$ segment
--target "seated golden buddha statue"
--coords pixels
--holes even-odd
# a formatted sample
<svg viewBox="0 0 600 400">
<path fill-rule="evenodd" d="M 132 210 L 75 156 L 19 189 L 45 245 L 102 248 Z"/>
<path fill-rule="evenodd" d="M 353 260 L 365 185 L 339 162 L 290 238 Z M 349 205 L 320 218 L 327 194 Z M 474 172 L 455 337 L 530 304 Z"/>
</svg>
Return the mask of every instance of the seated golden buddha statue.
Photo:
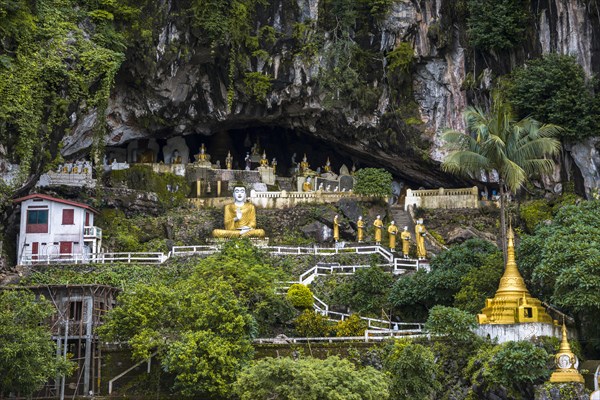
<svg viewBox="0 0 600 400">
<path fill-rule="evenodd" d="M 195 157 L 197 162 L 208 161 L 210 160 L 210 156 L 206 153 L 206 149 L 204 143 L 202 143 L 200 149 L 199 148 L 199 153 L 194 156 Z"/>
<path fill-rule="evenodd" d="M 331 164 L 328 156 L 325 166 L 324 165 L 323 169 L 325 173 L 331 172 Z"/>
<path fill-rule="evenodd" d="M 242 186 L 235 186 L 233 193 L 234 203 L 226 205 L 224 211 L 224 223 L 225 229 L 214 229 L 211 235 L 216 238 L 254 237 L 261 238 L 265 236 L 264 230 L 260 229 L 256 229 L 256 213 L 254 204 L 246 202 L 246 189 Z"/>
<path fill-rule="evenodd" d="M 308 163 L 306 154 L 305 153 L 302 162 L 300 162 L 300 172 L 303 173 L 307 173 L 311 170 L 310 169 L 309 163 Z"/>
<path fill-rule="evenodd" d="M 259 164 L 262 167 L 267 167 L 269 166 L 269 162 L 266 156 L 266 152 L 264 150 L 261 158 Z"/>
</svg>

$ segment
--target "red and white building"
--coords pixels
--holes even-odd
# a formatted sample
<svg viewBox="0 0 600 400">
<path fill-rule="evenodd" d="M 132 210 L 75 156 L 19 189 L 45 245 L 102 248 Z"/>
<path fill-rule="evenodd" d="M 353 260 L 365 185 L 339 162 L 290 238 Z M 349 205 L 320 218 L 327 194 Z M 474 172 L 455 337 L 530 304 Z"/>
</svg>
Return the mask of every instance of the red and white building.
<svg viewBox="0 0 600 400">
<path fill-rule="evenodd" d="M 94 225 L 94 218 L 98 211 L 85 204 L 41 194 L 32 194 L 13 201 L 21 204 L 20 232 L 17 239 L 17 255 L 18 264 L 47 263 L 53 260 L 66 262 L 70 261 L 85 262 L 91 254 L 101 252 L 102 230 Z"/>
</svg>

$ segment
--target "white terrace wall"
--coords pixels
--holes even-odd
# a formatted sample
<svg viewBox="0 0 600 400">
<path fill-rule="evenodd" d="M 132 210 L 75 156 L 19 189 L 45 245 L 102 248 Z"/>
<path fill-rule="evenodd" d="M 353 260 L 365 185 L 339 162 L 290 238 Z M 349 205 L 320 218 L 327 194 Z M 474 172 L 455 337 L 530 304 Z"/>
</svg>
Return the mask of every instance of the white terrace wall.
<svg viewBox="0 0 600 400">
<path fill-rule="evenodd" d="M 344 198 L 352 198 L 361 201 L 375 200 L 377 197 L 359 196 L 350 192 L 324 192 L 320 191 L 310 192 L 289 192 L 285 191 L 269 192 L 258 192 L 251 190 L 248 199 L 251 203 L 260 208 L 266 208 L 283 209 L 306 203 L 317 204 L 322 204 L 335 203 Z M 198 208 L 209 207 L 221 208 L 232 202 L 232 197 L 217 197 L 213 198 L 193 198 L 188 200 Z"/>
<path fill-rule="evenodd" d="M 535 337 L 544 336 L 550 336 L 558 338 L 561 338 L 561 326 L 547 323 L 521 323 L 519 324 L 483 324 L 478 326 L 474 331 L 477 335 L 484 338 L 497 339 L 500 344 L 508 341 L 517 341 L 530 340 Z"/>
<path fill-rule="evenodd" d="M 409 206 L 413 205 L 421 208 L 440 209 L 467 208 L 479 208 L 478 189 L 475 185 L 474 187 L 470 188 L 448 189 L 442 188 L 430 190 L 414 190 L 408 189 L 406 194 L 404 210 L 407 210 Z"/>
</svg>

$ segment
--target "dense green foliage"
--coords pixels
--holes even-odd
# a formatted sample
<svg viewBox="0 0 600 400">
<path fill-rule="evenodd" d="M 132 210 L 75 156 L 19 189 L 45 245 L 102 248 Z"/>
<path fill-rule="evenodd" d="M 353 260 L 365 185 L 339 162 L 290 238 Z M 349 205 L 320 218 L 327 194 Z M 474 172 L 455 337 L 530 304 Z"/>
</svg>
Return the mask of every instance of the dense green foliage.
<svg viewBox="0 0 600 400">
<path fill-rule="evenodd" d="M 142 360 L 157 352 L 163 368 L 167 372 L 175 375 L 176 389 L 183 395 L 227 396 L 229 385 L 243 364 L 251 358 L 252 348 L 249 340 L 255 328 L 253 319 L 235 294 L 231 285 L 222 279 L 215 278 L 211 280 L 184 280 L 170 286 L 160 283 L 136 286 L 119 295 L 119 305 L 110 312 L 106 322 L 100 329 L 100 333 L 105 339 L 124 341 L 130 345 L 134 360 Z"/>
<path fill-rule="evenodd" d="M 293 321 L 296 332 L 300 337 L 325 337 L 330 336 L 333 326 L 325 316 L 316 311 L 306 309 Z"/>
<path fill-rule="evenodd" d="M 310 289 L 306 285 L 300 284 L 293 284 L 288 290 L 286 295 L 286 299 L 295 307 L 301 309 L 307 309 L 312 307 L 314 303 L 313 295 Z"/>
<path fill-rule="evenodd" d="M 387 356 L 384 363 L 384 370 L 390 374 L 391 378 L 390 394 L 392 398 L 399 399 L 430 399 L 441 387 L 437 376 L 440 372 L 434 358 L 434 354 L 429 348 L 419 344 L 413 343 L 408 340 L 396 340 L 391 350 Z"/>
<path fill-rule="evenodd" d="M 467 19 L 469 43 L 476 48 L 491 51 L 505 50 L 510 49 L 523 42 L 529 17 L 529 1 L 525 0 L 468 0 L 467 5 L 469 14 Z"/>
<path fill-rule="evenodd" d="M 382 196 L 387 196 L 391 195 L 391 186 L 393 178 L 391 174 L 384 169 L 378 168 L 362 168 L 357 171 L 355 175 L 356 181 L 354 187 L 354 192 L 361 195 Z"/>
<path fill-rule="evenodd" d="M 600 201 L 584 201 L 577 205 L 566 206 L 560 209 L 550 225 L 540 225 L 532 236 L 523 236 L 519 248 L 519 264 L 526 277 L 531 277 L 532 284 L 531 289 L 560 307 L 577 315 L 585 333 L 587 345 L 596 349 L 600 349 L 600 332 L 596 322 L 600 314 Z"/>
<path fill-rule="evenodd" d="M 338 322 L 334 327 L 336 336 L 339 337 L 345 337 L 362 336 L 367 328 L 368 326 L 367 322 L 360 318 L 358 314 L 353 314 L 344 320 Z"/>
<path fill-rule="evenodd" d="M 483 398 L 488 393 L 501 387 L 507 390 L 509 398 L 518 399 L 529 399 L 533 397 L 532 388 L 533 383 L 540 384 L 549 377 L 550 370 L 548 366 L 549 357 L 547 352 L 542 348 L 536 346 L 530 342 L 523 341 L 517 342 L 510 341 L 496 346 L 483 346 L 470 360 L 465 372 L 469 376 L 473 385 L 469 399 Z"/>
<path fill-rule="evenodd" d="M 429 311 L 429 315 L 425 327 L 428 332 L 432 334 L 444 335 L 451 340 L 458 342 L 463 342 L 475 339 L 472 330 L 477 326 L 477 322 L 475 316 L 457 308 L 448 307 L 436 305 Z"/>
<path fill-rule="evenodd" d="M 164 370 L 175 378 L 175 388 L 181 395 L 227 398 L 230 394 L 230 384 L 251 356 L 252 350 L 250 339 L 258 334 L 293 318 L 293 308 L 275 293 L 275 283 L 279 276 L 264 253 L 249 244 L 247 240 L 227 242 L 222 252 L 198 261 L 191 272 L 178 279 L 168 280 L 157 279 L 128 286 L 119 297 L 119 305 L 109 313 L 107 323 L 101 328 L 101 335 L 108 340 L 126 341 L 131 347 L 134 360 L 141 360 L 156 352 Z"/>
<path fill-rule="evenodd" d="M 478 309 L 483 308 L 485 297 L 490 297 L 497 287 L 498 281 L 480 288 L 477 282 L 477 276 L 488 269 L 486 265 L 488 257 L 499 253 L 497 248 L 491 243 L 478 239 L 471 239 L 442 253 L 431 262 L 431 273 L 421 270 L 414 274 L 399 278 L 391 289 L 389 297 L 391 304 L 395 307 L 394 312 L 405 318 L 422 321 L 427 318 L 428 310 L 437 305 L 464 307 L 469 312 L 476 312 L 468 302 L 455 298 L 463 289 L 478 293 L 480 303 Z M 465 289 L 473 285 L 475 289 Z"/>
<path fill-rule="evenodd" d="M 56 344 L 52 339 L 49 326 L 41 322 L 54 313 L 54 308 L 48 301 L 43 298 L 36 300 L 33 294 L 23 291 L 4 290 L 0 292 L 0 397 L 9 397 L 10 393 L 29 396 L 41 388 L 48 380 L 71 370 L 71 363 L 56 355 Z"/>
<path fill-rule="evenodd" d="M 98 284 L 124 288 L 140 283 L 149 283 L 159 281 L 167 283 L 172 283 L 191 274 L 191 266 L 186 263 L 168 265 L 154 266 L 131 264 L 116 264 L 106 264 L 67 266 L 43 266 L 22 279 L 20 283 L 26 285 Z"/>
<path fill-rule="evenodd" d="M 479 313 L 484 306 L 486 298 L 492 298 L 498 288 L 499 282 L 504 270 L 504 264 L 502 255 L 500 251 L 496 251 L 483 258 L 482 264 L 472 269 L 463 276 L 461 280 L 460 289 L 454 296 L 454 306 L 462 310 L 475 314 Z"/>
<path fill-rule="evenodd" d="M 113 170 L 108 174 L 106 182 L 108 186 L 113 187 L 124 186 L 131 189 L 153 192 L 157 194 L 160 206 L 164 209 L 168 209 L 182 205 L 190 192 L 190 186 L 185 177 L 179 176 L 169 173 L 165 173 L 159 174 L 154 172 L 150 166 L 144 165 L 134 165 L 129 168 L 122 170 Z"/>
<path fill-rule="evenodd" d="M 117 5 L 111 2 L 98 3 L 72 0 L 46 0 L 33 3 L 24 0 L 0 1 L 0 141 L 7 146 L 9 160 L 20 165 L 20 174 L 16 187 L 26 182 L 30 174 L 39 173 L 58 156 L 59 144 L 65 132 L 72 124 L 71 115 L 79 117 L 92 110 L 103 116 L 114 77 L 124 59 L 124 37 L 114 26 L 125 18 L 126 5 Z M 104 127 L 104 117 L 99 117 L 96 124 L 97 132 L 93 144 L 98 151 L 103 145 L 101 138 Z M 84 25 L 93 26 L 92 35 L 82 29 Z M 104 9 L 108 3 L 113 8 L 111 13 Z"/>
<path fill-rule="evenodd" d="M 296 360 L 286 357 L 281 358 L 266 358 L 258 361 L 241 373 L 234 387 L 235 392 L 243 400 L 273 399 L 290 400 L 308 400 L 312 399 L 333 400 L 343 399 L 352 400 L 384 400 L 390 397 L 388 389 L 388 380 L 385 374 L 370 367 L 358 368 L 349 361 L 335 357 L 329 357 L 324 360 L 312 358 L 303 358 Z"/>
<path fill-rule="evenodd" d="M 596 101 L 587 82 L 583 68 L 577 63 L 574 57 L 556 54 L 548 54 L 541 58 L 528 61 L 524 67 L 518 68 L 509 77 L 504 95 L 515 108 L 520 116 L 531 116 L 537 120 L 558 125 L 564 128 L 560 136 L 569 139 L 580 139 L 597 134 L 599 123 Z"/>
</svg>

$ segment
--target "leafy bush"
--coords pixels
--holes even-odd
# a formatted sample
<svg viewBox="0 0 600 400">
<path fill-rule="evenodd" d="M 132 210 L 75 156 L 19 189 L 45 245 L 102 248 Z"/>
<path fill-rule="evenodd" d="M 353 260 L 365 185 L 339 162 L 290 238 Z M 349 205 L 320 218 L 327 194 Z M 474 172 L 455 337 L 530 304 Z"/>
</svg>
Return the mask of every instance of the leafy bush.
<svg viewBox="0 0 600 400">
<path fill-rule="evenodd" d="M 313 294 L 309 288 L 305 285 L 301 284 L 293 284 L 288 290 L 286 295 L 286 299 L 295 307 L 301 309 L 308 309 L 313 307 L 314 301 Z"/>
<path fill-rule="evenodd" d="M 475 316 L 457 308 L 448 307 L 437 305 L 432 308 L 429 312 L 429 316 L 426 323 L 425 328 L 432 334 L 446 335 L 451 340 L 459 342 L 463 342 L 473 340 L 474 335 L 473 330 L 477 325 Z"/>
<path fill-rule="evenodd" d="M 399 314 L 403 317 L 422 321 L 427 318 L 428 310 L 436 305 L 453 306 L 455 297 L 468 282 L 462 280 L 472 271 L 478 270 L 485 262 L 489 255 L 500 252 L 492 243 L 479 239 L 470 239 L 459 245 L 452 246 L 449 250 L 443 252 L 431 262 L 431 272 L 427 273 L 421 270 L 416 273 L 398 279 L 390 291 L 389 300 Z"/>
<path fill-rule="evenodd" d="M 355 175 L 356 180 L 354 187 L 354 192 L 361 195 L 378 196 L 387 196 L 391 195 L 392 175 L 384 169 L 370 168 L 364 168 L 357 171 Z"/>
<path fill-rule="evenodd" d="M 487 394 L 502 387 L 506 389 L 510 398 L 519 399 L 526 399 L 533 398 L 533 384 L 540 383 L 549 377 L 550 371 L 547 366 L 548 354 L 545 350 L 529 342 L 522 341 L 518 342 L 511 341 L 495 346 L 483 347 L 471 358 L 465 371 L 467 377 L 473 385 L 474 394 L 481 398 L 485 398 Z"/>
<path fill-rule="evenodd" d="M 468 272 L 462 277 L 460 290 L 454 295 L 454 306 L 469 313 L 476 314 L 485 306 L 485 299 L 493 297 L 498 287 L 500 279 L 504 271 L 504 262 L 502 253 L 498 250 L 484 258 L 481 265 Z"/>
<path fill-rule="evenodd" d="M 433 352 L 428 348 L 422 345 L 413 343 L 408 340 L 396 340 L 384 362 L 384 370 L 390 374 L 392 378 L 390 390 L 391 398 L 402 399 L 424 399 L 431 398 L 435 393 L 441 389 L 437 376 L 440 372 L 434 358 Z"/>
<path fill-rule="evenodd" d="M 383 308 L 388 308 L 388 294 L 393 282 L 391 275 L 378 266 L 370 266 L 372 267 L 360 269 L 353 274 L 349 283 L 348 304 L 352 310 L 361 313 L 368 313 L 378 315 Z"/>
<path fill-rule="evenodd" d="M 356 314 L 352 314 L 351 316 L 344 320 L 337 323 L 334 328 L 337 337 L 343 337 L 362 336 L 367 328 L 367 322 L 363 320 Z"/>
<path fill-rule="evenodd" d="M 523 203 L 520 207 L 519 214 L 522 221 L 524 221 L 527 232 L 532 233 L 537 225 L 542 222 L 548 220 L 552 219 L 551 209 L 547 201 L 542 199 Z"/>
<path fill-rule="evenodd" d="M 469 15 L 467 21 L 469 42 L 473 47 L 493 51 L 510 49 L 524 40 L 527 21 L 529 17 L 528 6 L 529 3 L 525 0 L 469 0 L 467 3 Z"/>
<path fill-rule="evenodd" d="M 591 90 L 587 85 L 584 70 L 573 57 L 556 54 L 549 54 L 541 58 L 529 61 L 524 67 L 516 69 L 511 75 L 507 85 L 506 95 L 508 100 L 514 107 L 521 117 L 530 115 L 537 120 L 558 125 L 565 129 L 561 135 L 568 139 L 580 139 L 597 134 L 599 121 Z"/>
<path fill-rule="evenodd" d="M 324 360 L 312 358 L 305 358 L 294 360 L 288 357 L 280 358 L 266 358 L 255 362 L 249 367 L 243 370 L 234 386 L 235 392 L 241 400 L 270 399 L 309 399 L 332 400 L 344 399 L 353 400 L 385 400 L 389 398 L 388 379 L 384 374 L 371 367 L 358 368 L 348 360 L 333 357 L 329 357 Z"/>
<path fill-rule="evenodd" d="M 294 324 L 297 334 L 302 337 L 325 337 L 330 335 L 331 331 L 331 325 L 326 317 L 317 312 L 306 309 L 294 320 Z"/>
</svg>

